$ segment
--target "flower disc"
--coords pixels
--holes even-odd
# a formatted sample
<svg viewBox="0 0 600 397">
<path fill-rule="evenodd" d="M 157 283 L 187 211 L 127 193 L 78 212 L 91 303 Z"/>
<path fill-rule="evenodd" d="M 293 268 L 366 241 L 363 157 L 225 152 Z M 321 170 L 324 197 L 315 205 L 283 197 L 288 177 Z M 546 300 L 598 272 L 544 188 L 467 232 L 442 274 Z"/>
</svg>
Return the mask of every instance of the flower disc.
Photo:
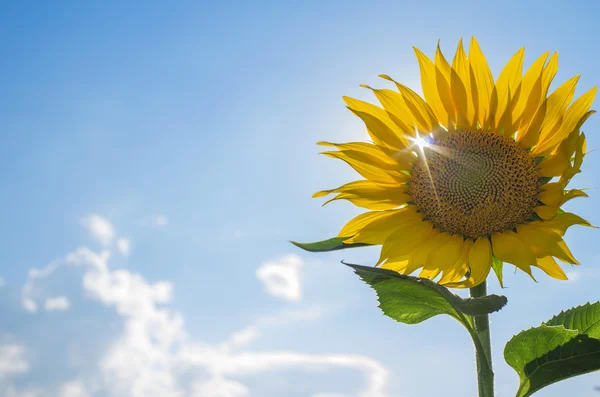
<svg viewBox="0 0 600 397">
<path fill-rule="evenodd" d="M 539 190 L 539 178 L 534 160 L 525 149 L 521 148 L 516 141 L 492 132 L 478 132 L 457 130 L 423 149 L 421 161 L 415 162 L 412 169 L 412 178 L 410 182 L 410 196 L 420 211 L 440 230 L 474 239 L 506 230 L 514 229 L 518 224 L 532 220 Z"/>
</svg>

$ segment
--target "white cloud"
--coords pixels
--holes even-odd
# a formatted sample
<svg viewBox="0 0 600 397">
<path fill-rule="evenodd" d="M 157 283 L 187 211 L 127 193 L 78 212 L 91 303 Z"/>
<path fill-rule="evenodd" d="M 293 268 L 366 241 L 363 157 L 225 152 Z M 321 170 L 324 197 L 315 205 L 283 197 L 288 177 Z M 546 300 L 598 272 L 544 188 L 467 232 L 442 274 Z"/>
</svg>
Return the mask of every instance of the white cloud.
<svg viewBox="0 0 600 397">
<path fill-rule="evenodd" d="M 572 271 L 567 271 L 566 274 L 569 282 L 578 282 L 580 281 L 585 282 L 589 282 L 594 281 L 600 279 L 600 271 L 598 268 L 582 266 L 571 266 Z"/>
<path fill-rule="evenodd" d="M 155 215 L 152 217 L 152 221 L 153 225 L 160 227 L 162 227 L 167 226 L 168 222 L 168 220 L 167 216 L 163 215 Z"/>
<path fill-rule="evenodd" d="M 325 311 L 320 307 L 313 306 L 292 310 L 286 310 L 276 315 L 259 318 L 254 324 L 236 332 L 232 333 L 228 341 L 219 345 L 219 349 L 227 351 L 232 350 L 250 344 L 260 337 L 271 328 L 287 326 L 297 322 L 309 321 L 313 321 L 321 318 Z"/>
<path fill-rule="evenodd" d="M 573 271 L 571 272 L 566 272 L 566 275 L 568 279 L 568 281 L 573 282 L 578 281 L 580 278 L 580 273 L 578 272 Z"/>
<path fill-rule="evenodd" d="M 94 214 L 90 214 L 82 219 L 82 224 L 95 239 L 101 244 L 107 246 L 111 244 L 115 236 L 115 232 L 113 227 L 111 223 L 106 219 L 98 215 Z"/>
<path fill-rule="evenodd" d="M 250 395 L 248 388 L 244 385 L 238 382 L 218 377 L 216 377 L 204 382 L 198 382 L 192 385 L 192 397 L 245 397 Z"/>
<path fill-rule="evenodd" d="M 45 267 L 40 269 L 38 268 L 33 268 L 29 269 L 28 274 L 29 279 L 43 278 L 47 277 L 55 271 L 60 265 L 61 264 L 57 261 L 52 261 Z"/>
<path fill-rule="evenodd" d="M 87 247 L 81 247 L 70 253 L 65 257 L 65 262 L 70 265 L 75 266 L 83 266 L 81 265 L 90 266 L 99 271 L 106 271 L 108 268 L 107 263 L 111 256 L 110 251 L 106 250 L 99 253 L 95 253 Z"/>
<path fill-rule="evenodd" d="M 37 310 L 37 304 L 32 299 L 26 298 L 24 299 L 23 299 L 22 303 L 25 310 L 31 313 L 35 313 Z"/>
<path fill-rule="evenodd" d="M 62 385 L 59 392 L 59 397 L 91 397 L 92 395 L 88 391 L 84 384 L 81 380 L 74 380 L 69 382 Z"/>
<path fill-rule="evenodd" d="M 255 375 L 266 372 L 295 368 L 311 370 L 329 367 L 352 369 L 365 373 L 367 380 L 367 386 L 356 396 L 363 397 L 384 397 L 389 395 L 385 391 L 390 371 L 377 361 L 363 355 L 326 354 L 320 355 L 285 351 L 281 352 L 257 352 L 231 353 L 225 349 L 217 350 L 206 346 L 194 345 L 182 352 L 182 359 L 188 363 L 206 369 L 217 379 L 224 379 L 228 376 Z"/>
<path fill-rule="evenodd" d="M 64 259 L 53 261 L 43 268 L 31 268 L 28 273 L 28 278 L 22 290 L 22 305 L 25 310 L 31 313 L 37 312 L 37 304 L 34 298 L 34 286 L 36 280 L 48 278 L 60 267 L 65 265 L 74 266 L 87 265 L 99 270 L 107 270 L 107 262 L 110 257 L 110 252 L 105 250 L 98 254 L 85 247 L 81 247 L 66 255 Z"/>
<path fill-rule="evenodd" d="M 378 362 L 365 356 L 340 354 L 328 355 L 314 355 L 289 351 L 277 352 L 245 352 L 239 350 L 256 340 L 271 327 L 284 326 L 297 321 L 312 321 L 323 315 L 323 308 L 311 307 L 285 312 L 279 315 L 260 319 L 255 324 L 232 334 L 227 342 L 215 345 L 207 345 L 190 340 L 180 314 L 158 306 L 170 302 L 172 295 L 172 284 L 165 282 L 150 284 L 140 275 L 124 270 L 108 270 L 108 266 L 96 266 L 89 269 L 84 276 L 84 287 L 91 297 L 116 310 L 125 320 L 124 333 L 110 346 L 99 365 L 109 395 L 116 397 L 245 397 L 251 395 L 247 386 L 231 378 L 243 375 L 256 375 L 271 371 L 293 368 L 310 370 L 328 367 L 344 368 L 365 373 L 367 382 L 364 390 L 354 396 L 363 397 L 386 397 L 385 388 L 388 375 L 387 369 Z M 180 375 L 186 373 L 205 374 L 186 381 Z M 299 263 L 289 257 L 286 263 Z M 81 258 L 89 260 L 92 256 L 88 255 Z"/>
<path fill-rule="evenodd" d="M 119 238 L 116 243 L 118 251 L 119 249 L 120 254 L 126 257 L 130 255 L 130 251 L 131 249 L 129 240 L 125 238 Z"/>
<path fill-rule="evenodd" d="M 47 311 L 64 311 L 69 309 L 70 307 L 70 301 L 64 296 L 59 296 L 57 297 L 48 298 L 45 300 L 45 304 L 44 306 Z"/>
<path fill-rule="evenodd" d="M 0 345 L 0 380 L 5 377 L 26 373 L 29 371 L 29 364 L 25 356 L 25 349 L 23 346 L 15 344 L 6 344 L 4 345 Z"/>
<path fill-rule="evenodd" d="M 322 317 L 325 313 L 325 308 L 322 306 L 318 306 L 314 305 L 293 310 L 288 309 L 274 316 L 261 318 L 258 322 L 258 325 L 262 328 L 274 326 L 284 326 L 303 321 L 313 321 Z"/>
<path fill-rule="evenodd" d="M 182 314 L 161 305 L 172 301 L 173 284 L 165 281 L 150 283 L 140 275 L 123 269 L 111 270 L 108 265 L 110 251 L 95 252 L 86 247 L 82 247 L 41 269 L 32 269 L 23 291 L 23 303 L 35 308 L 36 282 L 55 273 L 56 269 L 64 265 L 84 267 L 83 287 L 90 298 L 112 309 L 123 318 L 123 333 L 110 344 L 97 364 L 98 373 L 63 385 L 58 397 L 89 397 L 93 394 L 86 386 L 90 380 L 99 382 L 96 391 L 115 397 L 249 397 L 249 387 L 238 380 L 240 376 L 253 376 L 292 368 L 311 371 L 329 367 L 343 368 L 364 374 L 366 382 L 362 390 L 355 393 L 351 397 L 386 397 L 388 370 L 377 361 L 365 356 L 348 354 L 309 354 L 291 351 L 245 351 L 245 347 L 277 327 L 283 327 L 298 321 L 310 321 L 320 318 L 325 311 L 322 307 L 317 306 L 288 310 L 278 315 L 258 319 L 255 323 L 231 334 L 225 342 L 207 345 L 191 339 L 185 328 Z M 271 294 L 290 300 L 299 300 L 301 296 L 300 275 L 302 260 L 293 254 L 275 262 L 265 263 L 256 273 Z M 321 397 L 334 397 L 332 393 L 320 393 Z"/>
<path fill-rule="evenodd" d="M 232 233 L 232 238 L 235 239 L 241 239 L 245 237 L 246 235 L 246 234 L 243 230 L 239 228 L 235 228 Z"/>
<path fill-rule="evenodd" d="M 39 389 L 17 390 L 13 386 L 0 384 L 0 390 L 2 393 L 2 397 L 48 397 L 48 393 L 43 390 Z"/>
<path fill-rule="evenodd" d="M 169 223 L 169 219 L 166 215 L 160 214 L 153 214 L 155 215 L 146 216 L 141 218 L 139 222 L 142 226 L 148 227 L 161 228 L 166 227 Z"/>
<path fill-rule="evenodd" d="M 252 342 L 259 337 L 260 333 L 259 329 L 255 326 L 251 326 L 239 331 L 232 334 L 230 343 L 234 346 L 241 346 L 246 345 Z"/>
<path fill-rule="evenodd" d="M 303 263 L 302 259 L 296 255 L 290 254 L 276 261 L 266 262 L 257 269 L 256 274 L 259 279 L 263 282 L 268 293 L 276 297 L 291 301 L 300 301 L 302 293 L 301 288 L 301 270 Z"/>
<path fill-rule="evenodd" d="M 347 396 L 343 394 L 333 393 L 318 393 L 316 394 L 315 394 L 311 397 L 347 397 Z"/>
</svg>

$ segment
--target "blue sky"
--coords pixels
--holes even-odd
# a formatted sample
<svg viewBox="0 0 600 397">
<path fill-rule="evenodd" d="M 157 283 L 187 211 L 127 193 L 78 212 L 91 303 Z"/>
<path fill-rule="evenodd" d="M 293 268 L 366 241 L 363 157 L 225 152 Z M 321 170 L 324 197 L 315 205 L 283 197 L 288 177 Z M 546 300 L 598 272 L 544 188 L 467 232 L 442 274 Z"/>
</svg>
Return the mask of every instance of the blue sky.
<svg viewBox="0 0 600 397">
<path fill-rule="evenodd" d="M 412 45 L 431 55 L 439 38 L 445 53 L 453 53 L 459 38 L 477 37 L 495 75 L 518 48 L 526 46 L 526 65 L 546 50 L 559 51 L 558 83 L 580 72 L 579 95 L 600 82 L 598 45 L 600 5 L 595 2 L 507 2 L 473 6 L 475 2 L 406 2 L 308 1 L 295 4 L 284 2 L 71 2 L 4 3 L 0 7 L 0 134 L 0 209 L 4 227 L 0 228 L 0 311 L 0 395 L 12 397 L 273 397 L 369 397 L 472 396 L 477 392 L 469 336 L 452 319 L 437 317 L 416 327 L 398 324 L 380 314 L 373 292 L 339 261 L 372 264 L 377 254 L 373 248 L 317 255 L 297 251 L 286 240 L 313 241 L 333 236 L 348 219 L 361 211 L 343 202 L 321 208 L 311 193 L 352 180 L 354 172 L 340 162 L 320 157 L 315 142 L 364 140 L 364 125 L 343 107 L 342 95 L 374 100 L 359 84 L 387 86 L 377 75 L 384 72 L 419 91 L 419 72 Z M 597 230 L 573 228 L 566 239 L 583 266 L 568 270 L 571 280 L 565 283 L 539 275 L 537 285 L 524 274 L 505 269 L 507 307 L 491 318 L 498 396 L 513 396 L 519 380 L 502 359 L 503 344 L 518 330 L 539 324 L 560 310 L 599 299 L 600 261 Z M 600 374 L 594 373 L 548 387 L 539 396 L 597 396 Z M 598 190 L 590 190 L 591 198 L 574 200 L 567 207 L 599 225 Z M 597 152 L 586 157 L 584 173 L 573 180 L 574 186 L 596 188 L 600 163 Z M 586 122 L 589 149 L 600 148 L 598 116 Z M 278 275 L 289 282 L 283 290 L 272 279 Z M 496 281 L 491 280 L 491 292 L 500 292 Z"/>
</svg>

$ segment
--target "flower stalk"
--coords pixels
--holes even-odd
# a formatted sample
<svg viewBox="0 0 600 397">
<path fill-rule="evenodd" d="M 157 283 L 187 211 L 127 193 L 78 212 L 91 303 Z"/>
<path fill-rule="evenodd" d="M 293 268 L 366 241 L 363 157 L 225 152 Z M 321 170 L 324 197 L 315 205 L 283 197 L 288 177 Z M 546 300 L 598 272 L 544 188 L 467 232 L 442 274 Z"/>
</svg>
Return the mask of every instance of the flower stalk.
<svg viewBox="0 0 600 397">
<path fill-rule="evenodd" d="M 472 335 L 474 339 L 476 350 L 476 357 L 477 373 L 479 397 L 494 397 L 494 375 L 492 365 L 491 345 L 489 321 L 489 314 L 474 317 L 475 331 L 475 335 Z M 474 298 L 483 297 L 487 295 L 487 286 L 485 281 L 477 286 L 470 289 L 470 296 Z"/>
</svg>

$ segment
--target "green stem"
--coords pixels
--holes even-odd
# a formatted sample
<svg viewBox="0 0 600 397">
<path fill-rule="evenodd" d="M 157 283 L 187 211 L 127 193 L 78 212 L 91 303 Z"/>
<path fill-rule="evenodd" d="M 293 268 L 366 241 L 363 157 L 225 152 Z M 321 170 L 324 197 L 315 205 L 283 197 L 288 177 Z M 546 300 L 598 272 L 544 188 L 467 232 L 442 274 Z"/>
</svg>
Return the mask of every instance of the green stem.
<svg viewBox="0 0 600 397">
<path fill-rule="evenodd" d="M 487 315 L 473 317 L 475 326 L 475 335 L 472 335 L 474 339 L 476 350 L 477 373 L 478 383 L 479 397 L 494 397 L 494 374 L 492 368 L 491 341 L 490 338 L 489 315 Z M 487 288 L 485 280 L 483 283 L 470 289 L 470 297 L 482 297 L 487 295 Z"/>
</svg>

